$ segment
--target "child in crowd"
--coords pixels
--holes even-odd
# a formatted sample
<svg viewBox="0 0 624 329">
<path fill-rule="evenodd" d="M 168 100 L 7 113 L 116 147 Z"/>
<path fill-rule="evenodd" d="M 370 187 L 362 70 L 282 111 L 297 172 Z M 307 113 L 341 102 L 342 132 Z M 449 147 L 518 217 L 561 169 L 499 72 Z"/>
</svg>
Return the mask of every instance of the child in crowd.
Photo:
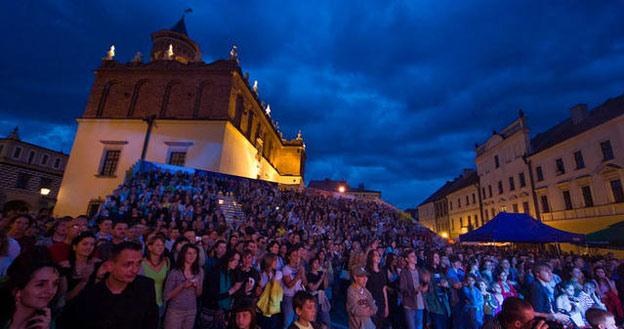
<svg viewBox="0 0 624 329">
<path fill-rule="evenodd" d="M 315 297 L 307 291 L 297 291 L 293 298 L 293 306 L 297 318 L 287 329 L 328 329 L 324 324 L 316 322 L 317 312 L 317 307 Z"/>
</svg>

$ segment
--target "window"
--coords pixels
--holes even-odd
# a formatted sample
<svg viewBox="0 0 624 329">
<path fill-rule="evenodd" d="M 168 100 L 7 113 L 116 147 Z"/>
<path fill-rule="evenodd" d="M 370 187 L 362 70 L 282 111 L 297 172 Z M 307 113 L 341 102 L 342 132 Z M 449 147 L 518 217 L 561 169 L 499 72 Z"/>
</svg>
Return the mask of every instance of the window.
<svg viewBox="0 0 624 329">
<path fill-rule="evenodd" d="M 573 209 L 573 206 L 570 193 L 568 190 L 564 190 L 562 193 L 564 201 L 565 208 L 566 210 L 570 210 Z"/>
<path fill-rule="evenodd" d="M 617 179 L 615 180 L 610 181 L 611 191 L 612 189 L 613 197 L 615 202 L 618 203 L 624 202 L 624 192 L 623 190 L 621 180 Z"/>
<path fill-rule="evenodd" d="M 488 190 L 490 199 L 492 196 L 492 189 L 491 185 L 488 185 Z"/>
<path fill-rule="evenodd" d="M 102 176 L 114 176 L 116 171 L 120 156 L 121 150 L 105 150 L 104 153 L 101 170 L 99 174 Z"/>
<path fill-rule="evenodd" d="M 557 175 L 561 175 L 565 173 L 565 169 L 563 160 L 561 159 L 563 158 L 559 158 L 555 160 L 556 167 L 556 171 Z"/>
<path fill-rule="evenodd" d="M 485 192 L 485 187 L 482 187 L 482 197 L 483 199 L 487 198 L 486 191 Z"/>
<path fill-rule="evenodd" d="M 470 204 L 469 200 L 469 196 L 467 194 L 466 199 L 466 205 L 469 205 Z"/>
<path fill-rule="evenodd" d="M 542 195 L 540 199 L 541 200 L 542 210 L 545 214 L 546 213 L 550 212 L 550 209 L 547 196 L 546 195 Z"/>
<path fill-rule="evenodd" d="M 474 216 L 475 222 L 475 226 L 477 226 L 478 228 L 479 224 L 479 219 L 478 215 L 475 214 Z"/>
<path fill-rule="evenodd" d="M 1 157 L 4 147 L 4 145 L 0 145 L 0 155 Z"/>
<path fill-rule="evenodd" d="M 49 155 L 45 154 L 42 155 L 41 164 L 42 166 L 46 166 L 48 162 L 49 159 Z"/>
<path fill-rule="evenodd" d="M 91 218 L 95 217 L 97 214 L 102 203 L 100 200 L 92 200 L 91 202 L 90 200 L 87 210 L 87 215 Z"/>
<path fill-rule="evenodd" d="M 525 214 L 529 214 L 530 209 L 529 206 L 529 202 L 525 201 L 524 203 L 523 201 L 523 211 Z"/>
<path fill-rule="evenodd" d="M 489 214 L 488 209 L 485 209 L 485 218 L 489 218 Z"/>
<path fill-rule="evenodd" d="M 519 183 L 521 188 L 525 187 L 526 186 L 526 182 L 525 175 L 523 172 L 519 174 Z"/>
<path fill-rule="evenodd" d="M 502 181 L 498 181 L 498 192 L 499 194 L 503 194 L 503 185 Z"/>
<path fill-rule="evenodd" d="M 493 218 L 495 215 L 495 209 L 493 208 L 491 208 L 491 214 Z"/>
<path fill-rule="evenodd" d="M 449 206 L 450 210 L 453 210 L 453 204 L 451 200 L 449 200 Z"/>
<path fill-rule="evenodd" d="M 459 217 L 460 228 L 463 228 L 464 227 L 463 222 L 463 221 L 462 217 Z"/>
<path fill-rule="evenodd" d="M 610 140 L 606 140 L 608 141 L 601 142 L 600 144 L 603 157 L 603 161 L 606 161 L 614 159 L 614 156 Z"/>
<path fill-rule="evenodd" d="M 544 179 L 542 168 L 543 167 L 540 166 L 536 167 L 536 171 L 537 181 L 543 181 Z"/>
<path fill-rule="evenodd" d="M 35 153 L 32 149 L 29 153 L 28 162 L 28 164 L 32 164 L 33 161 L 35 156 Z"/>
<path fill-rule="evenodd" d="M 593 207 L 593 199 L 590 186 L 583 186 L 582 188 L 582 192 L 585 205 L 585 207 Z"/>
<path fill-rule="evenodd" d="M 54 167 L 55 169 L 59 169 L 60 167 L 61 160 L 60 158 L 56 158 L 54 162 Z"/>
<path fill-rule="evenodd" d="M 13 158 L 15 159 L 19 159 L 21 155 L 22 151 L 22 148 L 18 146 L 16 147 L 15 148 L 13 154 Z"/>
<path fill-rule="evenodd" d="M 458 208 L 461 208 L 461 200 L 459 197 L 457 201 L 458 205 Z"/>
<path fill-rule="evenodd" d="M 18 174 L 15 187 L 18 188 L 23 189 L 27 189 L 28 185 L 32 177 L 30 174 L 20 172 Z"/>
<path fill-rule="evenodd" d="M 495 163 L 495 168 L 499 168 L 500 166 L 499 158 L 498 155 L 495 155 L 494 159 Z"/>
<path fill-rule="evenodd" d="M 574 156 L 576 165 L 576 169 L 580 169 L 585 168 L 585 166 L 583 156 L 581 151 L 578 151 L 574 153 Z"/>
<path fill-rule="evenodd" d="M 51 189 L 52 185 L 52 179 L 44 177 L 41 177 L 39 187 L 42 188 L 47 188 Z"/>
<path fill-rule="evenodd" d="M 169 159 L 168 164 L 179 166 L 184 166 L 185 164 L 186 152 L 171 152 L 170 155 Z"/>
<path fill-rule="evenodd" d="M 512 176 L 510 177 L 509 178 L 509 183 L 510 191 L 514 191 L 515 190 L 515 186 L 514 177 Z"/>
<path fill-rule="evenodd" d="M 475 193 L 472 193 L 472 201 L 474 205 L 476 202 L 476 197 Z"/>
<path fill-rule="evenodd" d="M 519 211 L 518 204 L 514 203 L 515 204 L 512 204 L 513 213 L 518 213 Z"/>
</svg>

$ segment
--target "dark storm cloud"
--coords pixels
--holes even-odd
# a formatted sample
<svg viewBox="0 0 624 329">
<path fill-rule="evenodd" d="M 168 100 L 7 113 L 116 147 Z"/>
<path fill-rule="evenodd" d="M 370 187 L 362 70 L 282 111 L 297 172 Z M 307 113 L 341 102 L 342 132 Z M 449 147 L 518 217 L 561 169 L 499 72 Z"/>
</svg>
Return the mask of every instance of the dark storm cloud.
<svg viewBox="0 0 624 329">
<path fill-rule="evenodd" d="M 382 190 L 386 199 L 401 207 L 414 206 L 444 182 L 474 164 L 474 142 L 482 142 L 496 129 L 513 120 L 521 107 L 527 115 L 534 134 L 564 119 L 570 106 L 583 101 L 593 106 L 624 91 L 624 32 L 621 21 L 624 4 L 620 1 L 581 2 L 559 1 L 402 1 L 341 2 L 331 1 L 297 2 L 267 1 L 127 2 L 69 1 L 23 1 L 3 4 L 0 17 L 10 32 L 4 35 L 0 57 L 0 108 L 0 122 L 7 132 L 18 123 L 25 139 L 69 151 L 75 127 L 74 118 L 82 113 L 92 80 L 92 72 L 109 46 L 115 43 L 119 59 L 130 59 L 136 50 L 149 54 L 150 32 L 173 25 L 187 6 L 194 8 L 186 23 L 190 34 L 200 45 L 206 62 L 225 57 L 232 43 L 239 45 L 242 68 L 260 82 L 261 98 L 272 105 L 273 115 L 288 138 L 302 130 L 307 144 L 308 158 L 306 178 L 343 178 L 356 185 L 361 182 L 374 189 Z"/>
</svg>

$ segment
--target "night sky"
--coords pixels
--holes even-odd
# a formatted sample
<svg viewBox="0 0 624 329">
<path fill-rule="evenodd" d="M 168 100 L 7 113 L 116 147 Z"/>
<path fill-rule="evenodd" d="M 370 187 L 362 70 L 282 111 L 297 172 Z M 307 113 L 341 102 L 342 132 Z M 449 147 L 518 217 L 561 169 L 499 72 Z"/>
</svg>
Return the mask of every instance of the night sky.
<svg viewBox="0 0 624 329">
<path fill-rule="evenodd" d="M 117 61 L 129 61 L 137 50 L 149 55 L 151 32 L 172 26 L 188 6 L 194 10 L 186 19 L 189 36 L 199 43 L 205 62 L 227 57 L 231 44 L 238 45 L 242 70 L 250 73 L 250 80 L 259 80 L 261 98 L 272 106 L 272 114 L 286 137 L 293 138 L 301 128 L 307 145 L 306 181 L 325 178 L 346 179 L 354 186 L 364 182 L 368 188 L 381 190 L 385 199 L 402 208 L 415 206 L 447 180 L 459 174 L 464 167 L 474 167 L 474 144 L 484 142 L 494 129 L 498 129 L 515 118 L 520 107 L 526 112 L 533 136 L 567 117 L 569 108 L 577 103 L 587 103 L 592 107 L 624 92 L 624 2 L 620 1 L 366 1 L 170 1 L 22 0 L 4 1 L 0 7 L 3 34 L 0 51 L 0 134 L 5 135 L 18 124 L 24 140 L 69 153 L 72 144 L 76 117 L 82 115 L 95 70 L 111 43 L 117 47 Z"/>
</svg>

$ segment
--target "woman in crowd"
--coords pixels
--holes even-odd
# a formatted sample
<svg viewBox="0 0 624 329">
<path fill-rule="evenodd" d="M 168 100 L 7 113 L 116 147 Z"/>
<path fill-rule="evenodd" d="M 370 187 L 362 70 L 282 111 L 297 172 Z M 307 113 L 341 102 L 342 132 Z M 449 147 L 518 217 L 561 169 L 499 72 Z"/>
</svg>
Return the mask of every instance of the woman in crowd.
<svg viewBox="0 0 624 329">
<path fill-rule="evenodd" d="M 470 273 L 465 276 L 465 282 L 464 286 L 461 290 L 461 296 L 463 304 L 464 326 L 467 329 L 478 329 L 482 327 L 484 322 L 484 299 L 480 290 L 475 286 L 477 279 L 473 274 Z"/>
<path fill-rule="evenodd" d="M 503 296 L 505 299 L 509 297 L 517 297 L 518 295 L 512 283 L 508 281 L 508 272 L 504 270 L 501 270 L 498 274 L 498 279 L 496 283 L 501 288 L 501 292 Z"/>
<path fill-rule="evenodd" d="M 306 275 L 307 283 L 306 290 L 316 297 L 318 315 L 318 319 L 329 328 L 331 326 L 330 313 L 330 303 L 325 293 L 325 289 L 328 285 L 328 274 L 321 269 L 321 263 L 319 258 L 315 257 L 310 260 L 310 270 Z"/>
<path fill-rule="evenodd" d="M 235 272 L 239 265 L 241 255 L 236 251 L 230 251 L 224 257 L 223 261 L 217 269 L 206 275 L 205 288 L 202 297 L 202 307 L 199 319 L 200 320 L 199 327 L 203 329 L 210 328 L 225 328 L 226 317 L 233 307 L 233 297 L 242 286 L 242 282 L 236 282 Z"/>
<path fill-rule="evenodd" d="M 164 329 L 192 329 L 194 326 L 197 307 L 197 298 L 202 294 L 202 290 L 204 278 L 203 270 L 200 266 L 198 257 L 199 253 L 198 247 L 193 244 L 185 244 L 181 250 L 174 268 L 168 275 L 165 285 L 164 296 L 167 303 L 167 310 L 165 315 L 164 324 Z"/>
<path fill-rule="evenodd" d="M 273 254 L 278 258 L 276 258 L 277 262 L 277 270 L 281 270 L 285 264 L 284 265 L 284 260 L 280 255 L 280 245 L 278 241 L 274 240 L 270 242 L 269 243 L 267 247 L 267 252 Z"/>
<path fill-rule="evenodd" d="M 169 260 L 165 253 L 165 243 L 166 241 L 163 235 L 158 233 L 148 238 L 146 254 L 141 264 L 140 274 L 145 276 L 154 280 L 156 303 L 158 305 L 160 314 L 162 316 L 164 309 L 163 293 L 165 281 L 169 272 L 170 266 Z"/>
<path fill-rule="evenodd" d="M 90 232 L 83 232 L 73 239 L 71 243 L 71 249 L 68 260 L 60 262 L 59 265 L 62 269 L 63 275 L 63 287 L 65 291 L 65 301 L 69 301 L 75 298 L 89 284 L 93 283 L 96 278 L 95 274 L 100 265 L 100 261 L 94 255 L 96 240 L 94 235 Z"/>
<path fill-rule="evenodd" d="M 594 280 L 596 284 L 596 291 L 598 295 L 606 306 L 608 311 L 615 315 L 617 320 L 621 320 L 624 316 L 624 311 L 623 311 L 621 302 L 619 298 L 619 294 L 615 285 L 615 282 L 608 277 L 605 268 L 601 266 L 595 266 L 594 269 Z"/>
<path fill-rule="evenodd" d="M 258 320 L 259 324 L 262 329 L 276 329 L 280 328 L 280 315 L 279 317 L 281 300 L 283 297 L 283 291 L 281 288 L 282 272 L 277 270 L 278 262 L 278 255 L 269 252 L 265 254 L 262 260 L 261 265 L 260 281 L 258 287 L 258 295 L 269 294 L 268 308 L 264 309 L 260 309 L 260 312 Z"/>
<path fill-rule="evenodd" d="M 569 316 L 571 323 L 568 323 L 568 326 L 572 327 L 574 325 L 578 327 L 583 327 L 585 324 L 584 317 L 582 311 L 583 309 L 579 299 L 576 296 L 576 292 L 575 288 L 574 283 L 570 281 L 567 281 L 560 284 L 560 295 L 556 299 L 556 309 L 558 313 L 561 313 Z"/>
<path fill-rule="evenodd" d="M 295 315 L 292 302 L 295 294 L 298 291 L 305 290 L 306 280 L 305 269 L 301 263 L 298 248 L 290 248 L 285 256 L 289 263 L 282 269 L 283 278 L 282 279 L 284 294 L 282 301 L 281 309 L 283 314 L 283 321 L 282 328 L 287 329 L 294 319 Z"/>
<path fill-rule="evenodd" d="M 52 313 L 50 306 L 58 291 L 60 282 L 60 276 L 56 266 L 49 258 L 45 249 L 36 248 L 27 253 L 23 253 L 14 260 L 7 272 L 8 280 L 0 296 L 0 328 L 19 329 L 46 329 L 53 328 Z"/>
<path fill-rule="evenodd" d="M 385 272 L 380 268 L 381 256 L 378 250 L 371 249 L 367 255 L 366 269 L 369 275 L 366 286 L 372 295 L 378 308 L 378 312 L 373 317 L 373 322 L 377 328 L 384 328 L 385 320 L 389 314 L 389 305 L 387 291 L 387 277 Z"/>
</svg>

